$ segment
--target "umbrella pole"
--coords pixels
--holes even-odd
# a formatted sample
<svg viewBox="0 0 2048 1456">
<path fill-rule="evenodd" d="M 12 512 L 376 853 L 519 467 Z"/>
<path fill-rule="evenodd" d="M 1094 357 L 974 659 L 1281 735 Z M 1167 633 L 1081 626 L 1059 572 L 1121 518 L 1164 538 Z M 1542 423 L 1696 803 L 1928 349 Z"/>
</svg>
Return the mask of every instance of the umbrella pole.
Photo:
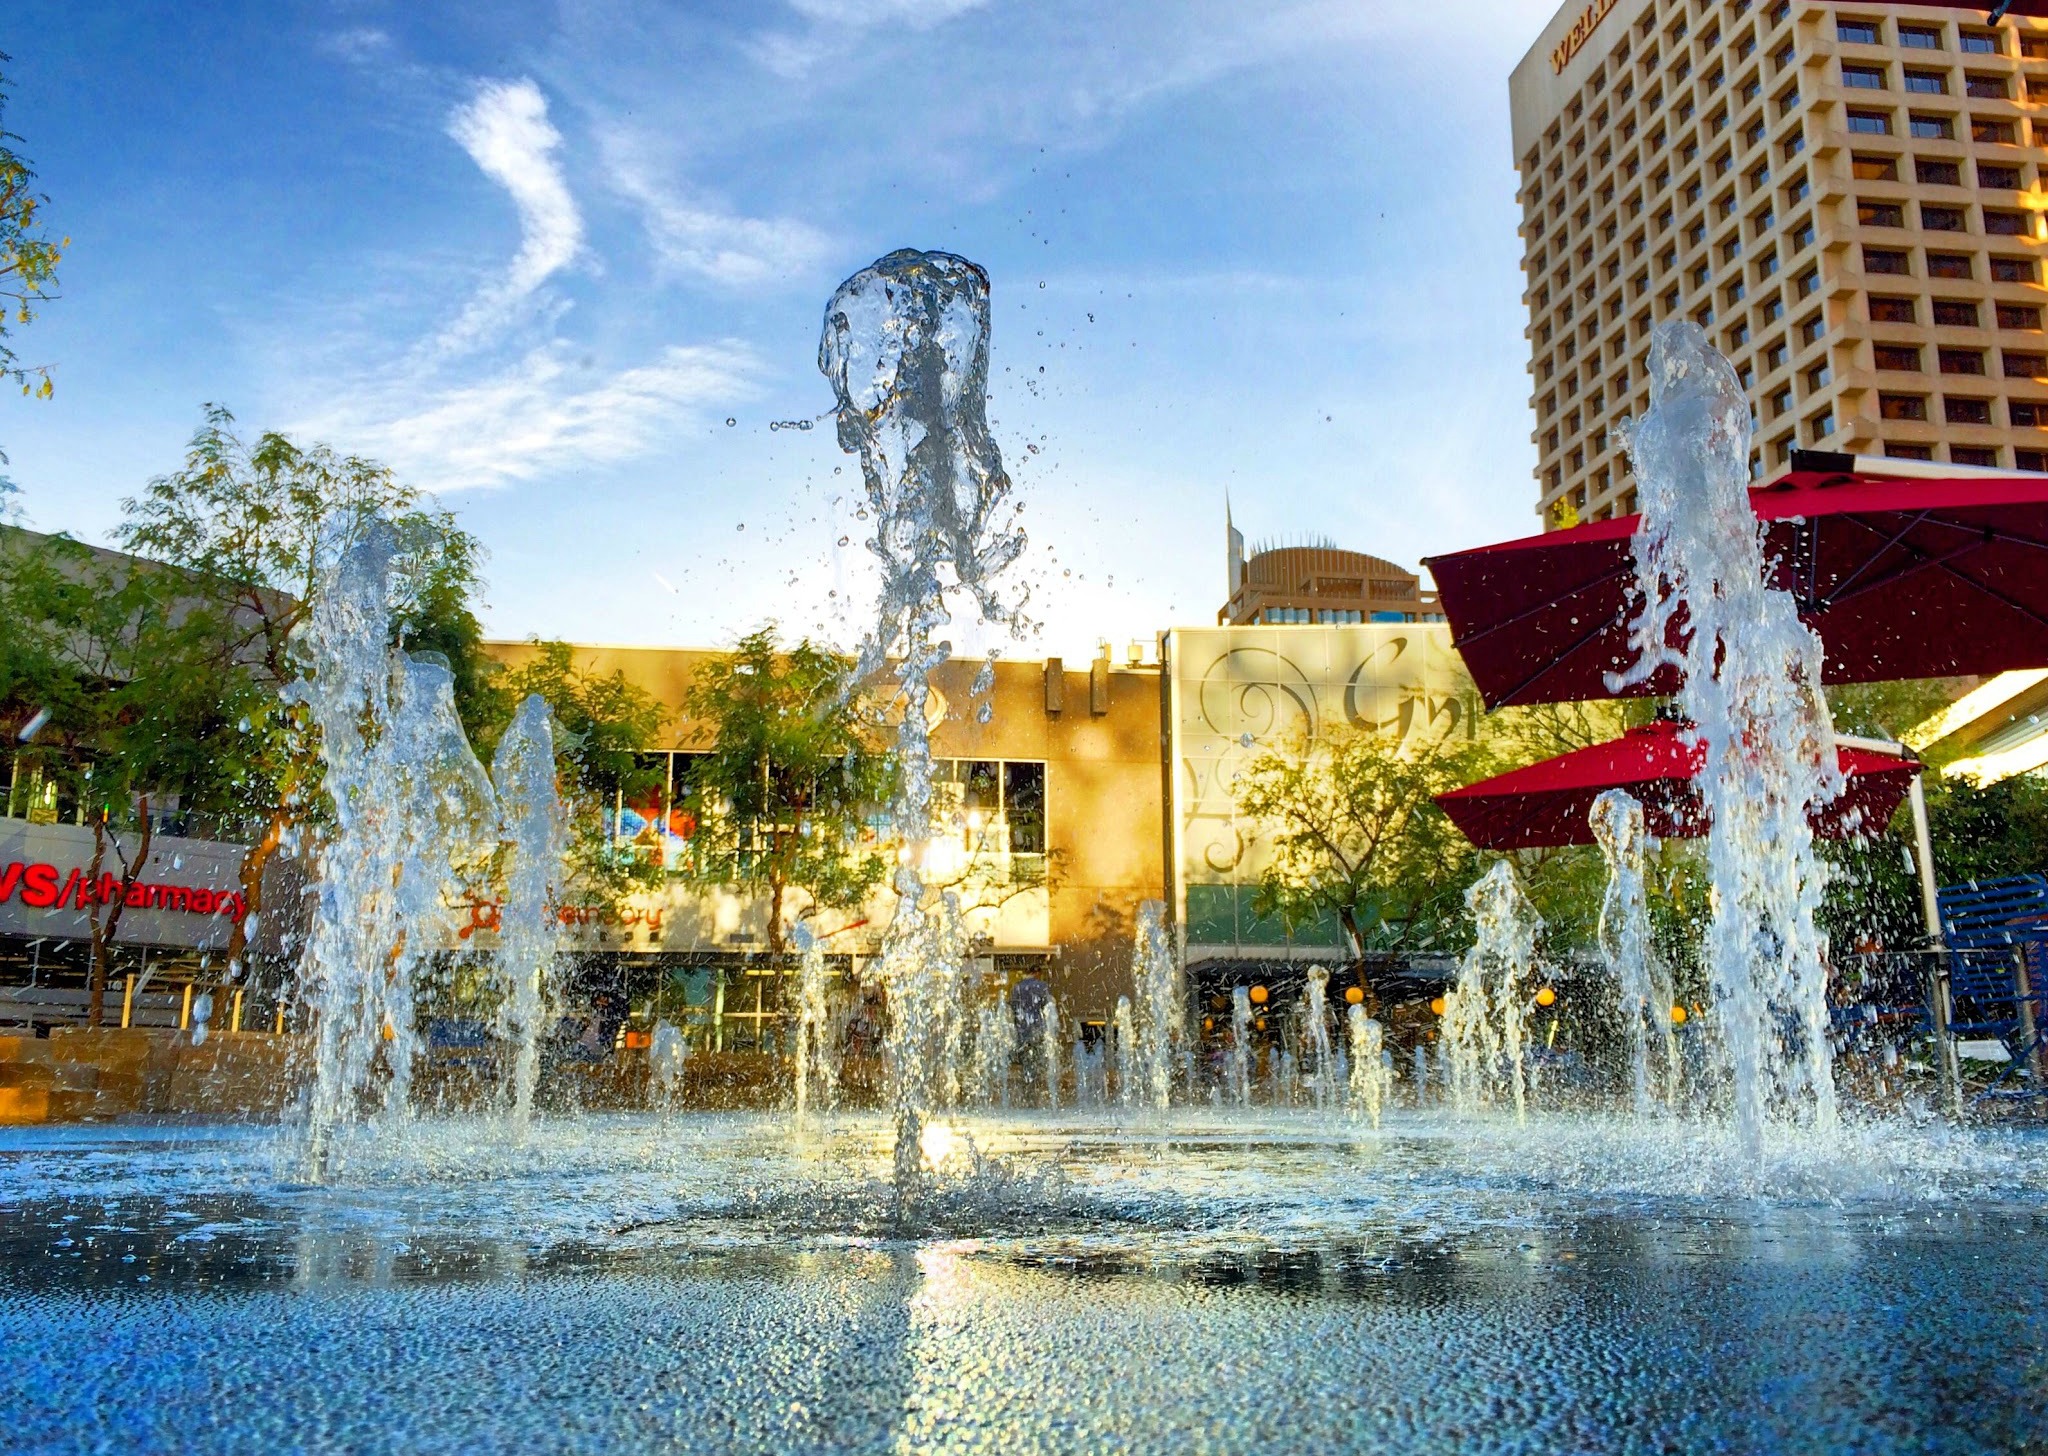
<svg viewBox="0 0 2048 1456">
<path fill-rule="evenodd" d="M 1908 792 L 1912 817 L 1923 918 L 1930 955 L 1925 974 L 1931 1023 L 1936 1043 L 1944 1111 L 1951 1120 L 1960 1121 L 1962 1114 L 1960 1077 L 1957 1049 L 1949 1030 L 1950 989 L 1947 953 L 1940 925 L 1938 895 L 1933 866 L 1929 825 L 1920 775 L 1914 774 Z"/>
<path fill-rule="evenodd" d="M 1913 822 L 1915 858 L 1927 952 L 1923 978 L 1935 1043 L 1943 1111 L 1952 1122 L 1962 1120 L 1961 1083 L 1957 1049 L 1950 1031 L 1950 982 L 1947 950 L 1941 929 L 1938 894 L 1921 772 L 1913 773 L 1907 793 Z M 1893 741 L 1836 734 L 1836 743 L 1841 746 L 1905 757 L 1908 750 Z"/>
</svg>

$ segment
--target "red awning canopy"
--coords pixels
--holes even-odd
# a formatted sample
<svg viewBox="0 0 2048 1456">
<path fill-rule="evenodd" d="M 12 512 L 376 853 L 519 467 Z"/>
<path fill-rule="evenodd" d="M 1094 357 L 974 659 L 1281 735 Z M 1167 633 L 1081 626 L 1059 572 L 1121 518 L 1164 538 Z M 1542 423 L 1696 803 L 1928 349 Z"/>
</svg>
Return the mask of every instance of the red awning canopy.
<svg viewBox="0 0 2048 1456">
<path fill-rule="evenodd" d="M 1709 828 L 1695 779 L 1704 758 L 1703 746 L 1686 740 L 1686 724 L 1660 721 L 1631 730 L 1619 739 L 1577 750 L 1437 796 L 1436 801 L 1473 843 L 1485 849 L 1502 850 L 1592 843 L 1588 814 L 1600 792 L 1624 788 L 1644 805 L 1646 830 L 1658 838 L 1697 837 Z M 1813 822 L 1817 833 L 1834 838 L 1881 829 L 1889 820 L 1921 766 L 1917 761 L 1845 746 L 1837 751 L 1847 784 L 1841 797 Z"/>
<path fill-rule="evenodd" d="M 1901 477 L 1800 470 L 1750 492 L 1752 507 L 1765 525 L 1775 584 L 1797 595 L 1802 616 L 1825 646 L 1824 682 L 1835 683 L 1988 674 L 2015 668 L 2048 666 L 2048 477 Z M 1627 623 L 1634 605 L 1633 537 L 1639 517 L 1628 516 L 1428 559 L 1455 642 L 1488 706 L 1611 698 L 1604 676 L 1628 666 Z M 1668 670 L 1636 693 L 1673 693 L 1679 685 Z"/>
</svg>

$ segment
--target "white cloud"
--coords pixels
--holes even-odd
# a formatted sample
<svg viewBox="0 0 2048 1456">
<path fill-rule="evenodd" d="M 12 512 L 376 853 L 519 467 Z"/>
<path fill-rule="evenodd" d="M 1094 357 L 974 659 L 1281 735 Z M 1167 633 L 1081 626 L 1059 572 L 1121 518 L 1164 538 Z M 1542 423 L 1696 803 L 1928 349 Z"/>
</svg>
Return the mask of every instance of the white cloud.
<svg viewBox="0 0 2048 1456">
<path fill-rule="evenodd" d="M 898 22 L 920 29 L 937 25 L 984 4 L 987 0 L 790 0 L 791 7 L 811 20 L 851 27 L 861 27 Z"/>
<path fill-rule="evenodd" d="M 612 186 L 640 206 L 650 242 L 662 267 L 669 272 L 699 277 L 727 287 L 744 288 L 785 281 L 809 272 L 829 254 L 831 243 L 821 231 L 800 220 L 784 218 L 761 219 L 735 215 L 679 195 L 655 181 L 648 166 L 635 155 L 633 143 L 620 133 L 605 142 Z"/>
<path fill-rule="evenodd" d="M 533 478 L 570 464 L 617 462 L 643 453 L 707 405 L 724 407 L 751 394 L 759 366 L 752 352 L 738 343 L 667 347 L 654 362 L 579 384 L 563 344 L 539 347 L 493 375 L 422 394 L 409 378 L 356 396 L 363 403 L 345 413 L 307 422 L 303 427 L 311 435 L 349 440 L 350 447 L 388 461 L 407 478 L 433 491 L 491 488 Z"/>
<path fill-rule="evenodd" d="M 471 102 L 453 111 L 446 129 L 485 173 L 508 191 L 520 216 L 523 244 L 502 277 L 482 289 L 438 343 L 446 352 L 472 345 L 499 327 L 549 278 L 573 262 L 583 242 L 583 222 L 555 156 L 563 138 L 548 119 L 548 101 L 533 81 L 524 80 L 482 83 Z"/>
</svg>

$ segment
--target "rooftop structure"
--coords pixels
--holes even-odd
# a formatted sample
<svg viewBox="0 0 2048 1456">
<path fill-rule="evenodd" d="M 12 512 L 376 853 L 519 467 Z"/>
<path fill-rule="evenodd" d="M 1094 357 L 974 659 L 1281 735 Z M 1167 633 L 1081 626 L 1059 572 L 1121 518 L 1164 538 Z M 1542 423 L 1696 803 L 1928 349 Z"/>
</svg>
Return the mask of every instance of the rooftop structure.
<svg viewBox="0 0 2048 1456">
<path fill-rule="evenodd" d="M 1296 542 L 1259 544 L 1247 555 L 1244 537 L 1226 512 L 1228 600 L 1217 616 L 1218 625 L 1331 624 L 1442 622 L 1434 593 L 1422 588 L 1420 576 L 1387 560 L 1339 548 L 1325 537 Z"/>
</svg>

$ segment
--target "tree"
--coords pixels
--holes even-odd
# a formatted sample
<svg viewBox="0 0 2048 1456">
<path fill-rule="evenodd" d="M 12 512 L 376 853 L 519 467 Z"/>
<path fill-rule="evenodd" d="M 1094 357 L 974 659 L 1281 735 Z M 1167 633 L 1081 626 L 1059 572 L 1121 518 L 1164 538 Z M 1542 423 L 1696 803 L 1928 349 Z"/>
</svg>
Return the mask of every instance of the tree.
<svg viewBox="0 0 2048 1456">
<path fill-rule="evenodd" d="M 11 145 L 22 139 L 6 130 L 0 119 L 0 376 L 19 385 L 23 393 L 48 397 L 54 389 L 48 366 L 22 366 L 9 340 L 12 330 L 33 322 L 37 305 L 53 296 L 56 269 L 69 238 L 54 243 L 43 229 L 41 214 L 49 199 L 35 190 L 35 171 Z M 0 73 L 0 118 L 4 118 L 7 85 L 4 73 Z M 0 51 L 0 65 L 12 59 Z"/>
<path fill-rule="evenodd" d="M 772 623 L 743 637 L 732 652 L 701 667 L 686 696 L 687 712 L 710 728 L 715 747 L 691 769 L 686 800 L 699 825 L 684 872 L 700 882 L 731 885 L 768 897 L 768 948 L 778 956 L 784 949 L 786 900 L 793 890 L 805 894 L 812 908 L 849 909 L 859 905 L 883 880 L 889 867 L 868 826 L 871 815 L 891 797 L 891 766 L 878 748 L 881 724 L 851 687 L 852 663 L 803 639 L 784 650 Z"/>
<path fill-rule="evenodd" d="M 163 740 L 145 781 L 182 792 L 185 806 L 251 842 L 240 873 L 249 916 L 261 911 L 264 870 L 293 830 L 319 814 L 317 749 L 301 714 L 279 695 L 303 670 L 294 638 L 329 568 L 377 523 L 389 526 L 400 548 L 393 562 L 395 646 L 429 644 L 450 659 L 465 720 L 487 717 L 494 703 L 471 602 L 480 590 L 481 546 L 445 512 L 432 510 L 384 465 L 318 444 L 303 447 L 275 431 L 244 442 L 225 406 L 208 405 L 181 469 L 151 480 L 139 497 L 125 499 L 116 538 L 126 550 L 169 569 L 128 573 L 163 604 L 125 690 Z M 247 916 L 235 925 L 227 955 L 237 968 L 246 953 Z"/>
<path fill-rule="evenodd" d="M 534 657 L 490 684 L 478 708 L 479 724 L 465 723 L 481 757 L 487 761 L 516 704 L 536 693 L 548 703 L 555 721 L 558 775 L 570 829 L 568 857 L 571 875 L 587 900 L 609 904 L 658 882 L 660 869 L 613 844 L 607 811 L 619 796 L 636 798 L 659 785 L 641 758 L 656 742 L 669 713 L 661 703 L 618 671 L 601 676 L 576 669 L 570 645 L 559 641 L 536 642 Z"/>
<path fill-rule="evenodd" d="M 1299 924 L 1334 915 L 1363 977 L 1368 950 L 1427 947 L 1445 943 L 1466 922 L 1462 894 L 1484 866 L 1480 856 L 1433 800 L 1435 795 L 1479 777 L 1489 762 L 1483 749 L 1468 741 L 1439 736 L 1398 741 L 1386 733 L 1354 727 L 1340 729 L 1284 752 L 1267 751 L 1252 761 L 1236 784 L 1239 811 L 1256 822 L 1255 833 L 1271 846 L 1271 856 L 1258 881 L 1253 910 Z"/>
</svg>

